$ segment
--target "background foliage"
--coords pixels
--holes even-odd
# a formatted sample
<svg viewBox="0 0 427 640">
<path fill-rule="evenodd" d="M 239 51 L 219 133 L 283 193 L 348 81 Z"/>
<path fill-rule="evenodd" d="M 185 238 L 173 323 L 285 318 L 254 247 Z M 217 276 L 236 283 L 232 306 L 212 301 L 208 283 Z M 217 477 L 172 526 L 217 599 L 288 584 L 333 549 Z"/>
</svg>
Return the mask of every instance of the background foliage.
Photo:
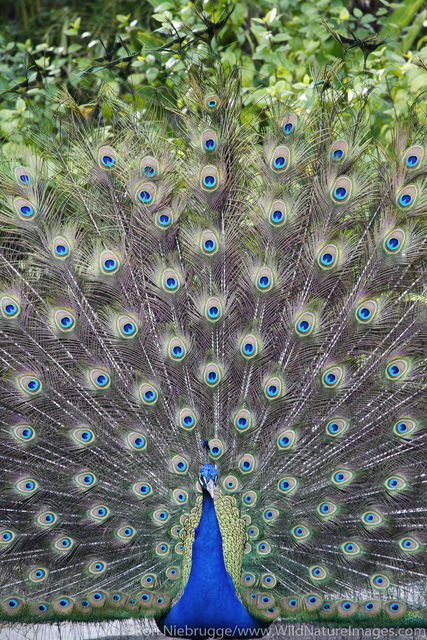
<svg viewBox="0 0 427 640">
<path fill-rule="evenodd" d="M 201 19 L 200 9 L 215 22 L 228 8 L 226 0 L 209 1 L 198 7 L 188 0 L 21 0 L 17 2 L 3 2 L 7 19 L 0 31 L 0 141 L 6 153 L 12 153 L 16 144 L 26 144 L 27 121 L 33 121 L 40 129 L 52 122 L 53 99 L 64 86 L 79 104 L 90 104 L 102 84 L 107 83 L 113 92 L 126 97 L 130 82 L 139 94 L 141 103 L 164 91 L 173 92 L 181 84 L 190 64 L 206 63 L 206 44 L 213 34 Z M 427 36 L 422 34 L 427 22 L 427 9 L 423 0 L 407 0 L 395 3 L 384 0 L 247 0 L 233 3 L 233 11 L 226 24 L 211 43 L 223 61 L 241 67 L 246 104 L 261 108 L 266 96 L 289 98 L 303 108 L 310 104 L 311 97 L 323 80 L 326 69 L 334 84 L 346 91 L 350 100 L 358 93 L 376 88 L 369 102 L 369 115 L 372 132 L 388 144 L 395 119 L 405 115 L 415 101 L 422 117 L 425 106 L 423 95 L 427 87 Z M 350 41 L 355 37 L 375 49 L 366 58 L 360 45 L 346 50 L 323 25 L 322 20 Z M 106 103 L 101 116 L 108 121 L 111 116 Z M 330 66 L 338 58 L 344 59 L 342 68 Z"/>
</svg>

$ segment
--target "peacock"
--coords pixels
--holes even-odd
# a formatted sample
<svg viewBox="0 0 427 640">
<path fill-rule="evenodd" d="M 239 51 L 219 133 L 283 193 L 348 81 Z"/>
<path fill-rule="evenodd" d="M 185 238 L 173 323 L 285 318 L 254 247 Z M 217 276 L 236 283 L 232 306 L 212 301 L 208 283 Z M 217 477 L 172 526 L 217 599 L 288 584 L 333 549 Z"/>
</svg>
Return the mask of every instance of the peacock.
<svg viewBox="0 0 427 640">
<path fill-rule="evenodd" d="M 53 134 L 35 131 L 39 152 L 27 147 L 14 161 L 4 159 L 1 171 L 0 335 L 1 385 L 0 612 L 5 623 L 102 622 L 153 617 L 162 633 L 177 637 L 234 637 L 262 637 L 274 620 L 311 621 L 334 625 L 423 627 L 427 619 L 423 557 L 426 520 L 423 403 L 426 394 L 425 253 L 426 246 L 423 129 L 413 113 L 397 126 L 388 148 L 369 136 L 364 109 L 347 103 L 326 84 L 306 111 L 272 98 L 263 110 L 245 107 L 239 69 L 216 65 L 214 70 L 191 67 L 178 99 L 167 98 L 163 109 L 117 99 L 105 88 L 99 98 L 113 107 L 109 122 L 81 110 L 69 95 Z"/>
</svg>

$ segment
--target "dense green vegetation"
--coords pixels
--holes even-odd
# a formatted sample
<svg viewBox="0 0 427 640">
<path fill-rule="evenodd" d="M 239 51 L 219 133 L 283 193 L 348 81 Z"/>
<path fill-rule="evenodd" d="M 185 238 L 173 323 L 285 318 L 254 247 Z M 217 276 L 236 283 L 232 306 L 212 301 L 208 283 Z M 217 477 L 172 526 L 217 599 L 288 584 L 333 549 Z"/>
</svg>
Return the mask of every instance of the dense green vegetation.
<svg viewBox="0 0 427 640">
<path fill-rule="evenodd" d="M 76 0 L 21 0 L 4 3 L 7 19 L 0 32 L 0 138 L 5 152 L 10 153 L 16 144 L 26 143 L 27 122 L 32 120 L 41 129 L 52 119 L 50 111 L 56 107 L 53 99 L 64 86 L 79 104 L 90 104 L 102 84 L 107 83 L 114 93 L 126 95 L 132 85 L 143 101 L 180 85 L 190 64 L 209 63 L 207 55 L 209 41 L 224 63 L 241 67 L 246 103 L 260 109 L 266 96 L 289 98 L 303 108 L 310 104 L 310 98 L 329 78 L 333 86 L 346 91 L 350 100 L 358 93 L 375 89 L 369 103 L 371 128 L 386 143 L 390 140 L 392 124 L 415 103 L 419 117 L 425 107 L 423 95 L 427 87 L 427 36 L 422 34 L 427 15 L 424 0 L 405 0 L 398 2 L 383 0 L 250 0 L 227 4 L 226 0 L 203 3 L 202 8 L 186 0 L 94 0 L 90 3 Z M 203 15 L 216 23 L 232 6 L 233 10 L 223 28 L 212 38 L 213 27 L 204 23 Z M 339 35 L 335 37 L 323 24 L 323 19 Z M 109 119 L 108 106 L 104 106 L 103 117 Z M 338 58 L 343 64 L 331 65 Z"/>
</svg>

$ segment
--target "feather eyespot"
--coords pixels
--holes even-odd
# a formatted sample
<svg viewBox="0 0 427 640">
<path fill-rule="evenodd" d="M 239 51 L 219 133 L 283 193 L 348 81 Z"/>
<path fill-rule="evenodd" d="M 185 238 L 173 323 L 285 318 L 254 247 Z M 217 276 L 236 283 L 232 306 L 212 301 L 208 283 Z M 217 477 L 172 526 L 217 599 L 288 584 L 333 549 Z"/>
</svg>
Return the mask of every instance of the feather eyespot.
<svg viewBox="0 0 427 640">
<path fill-rule="evenodd" d="M 32 374 L 25 374 L 18 377 L 17 381 L 18 383 L 18 387 L 26 394 L 33 396 L 39 394 L 42 390 L 42 383 L 40 379 L 36 376 Z"/>
<path fill-rule="evenodd" d="M 168 207 L 164 207 L 155 214 L 154 222 L 157 227 L 162 230 L 166 230 L 170 228 L 174 221 L 174 216 L 172 210 Z"/>
<path fill-rule="evenodd" d="M 259 537 L 260 531 L 258 527 L 254 525 L 251 525 L 247 531 L 248 535 L 251 539 L 256 539 Z"/>
<path fill-rule="evenodd" d="M 344 368 L 340 365 L 336 365 L 329 367 L 323 372 L 322 377 L 322 383 L 324 387 L 332 389 L 337 387 L 342 381 L 344 377 Z"/>
<path fill-rule="evenodd" d="M 171 268 L 166 268 L 168 269 L 164 269 L 161 275 L 161 283 L 162 289 L 168 293 L 174 293 L 178 291 L 181 285 L 179 276 L 175 270 Z"/>
<path fill-rule="evenodd" d="M 41 617 L 50 613 L 50 606 L 48 602 L 42 602 L 38 601 L 31 604 L 31 610 L 36 616 Z"/>
<path fill-rule="evenodd" d="M 134 483 L 132 487 L 132 491 L 139 499 L 143 499 L 151 495 L 152 495 L 153 491 L 152 486 L 147 482 L 136 482 L 138 483 Z"/>
<path fill-rule="evenodd" d="M 256 549 L 257 553 L 260 555 L 267 555 L 271 553 L 271 546 L 268 542 L 264 541 L 262 541 L 257 544 Z"/>
<path fill-rule="evenodd" d="M 54 541 L 53 545 L 55 550 L 62 552 L 67 552 L 67 553 L 74 547 L 75 543 L 73 539 L 68 536 L 61 536 Z"/>
<path fill-rule="evenodd" d="M 29 580 L 34 583 L 38 583 L 42 582 L 47 579 L 48 575 L 48 573 L 47 569 L 41 567 L 37 567 L 37 568 L 31 570 L 28 575 Z"/>
<path fill-rule="evenodd" d="M 398 619 L 402 617 L 406 614 L 407 608 L 405 603 L 400 601 L 393 600 L 386 603 L 384 607 L 384 611 L 390 618 L 394 619 Z"/>
<path fill-rule="evenodd" d="M 377 527 L 384 523 L 384 519 L 382 515 L 378 512 L 374 510 L 370 510 L 362 514 L 361 519 L 362 523 L 366 526 L 371 527 Z"/>
<path fill-rule="evenodd" d="M 274 522 L 279 516 L 279 511 L 273 507 L 269 507 L 264 510 L 263 514 L 263 518 L 265 522 L 270 523 Z"/>
<path fill-rule="evenodd" d="M 294 113 L 289 113 L 282 119 L 281 124 L 281 129 L 284 135 L 287 136 L 291 135 L 295 130 L 297 125 L 297 117 Z"/>
<path fill-rule="evenodd" d="M 280 378 L 276 376 L 269 377 L 264 383 L 264 393 L 265 397 L 269 400 L 275 400 L 279 398 L 283 395 L 283 384 Z"/>
<path fill-rule="evenodd" d="M 170 550 L 170 547 L 167 542 L 160 542 L 156 547 L 155 551 L 158 556 L 164 556 L 168 554 Z"/>
<path fill-rule="evenodd" d="M 82 489 L 89 489 L 97 484 L 97 478 L 93 473 L 89 472 L 81 472 L 74 477 L 74 482 L 76 486 Z"/>
<path fill-rule="evenodd" d="M 129 541 L 133 539 L 136 533 L 136 531 L 132 526 L 128 525 L 122 525 L 115 533 L 116 537 L 121 541 L 125 542 Z"/>
<path fill-rule="evenodd" d="M 98 152 L 97 157 L 98 164 L 101 169 L 109 171 L 114 168 L 117 164 L 117 154 L 115 150 L 110 145 L 104 145 L 99 148 Z"/>
<path fill-rule="evenodd" d="M 287 212 L 285 203 L 281 200 L 275 200 L 271 205 L 268 210 L 267 215 L 267 219 L 271 226 L 276 227 L 280 227 L 286 223 L 287 217 Z"/>
<path fill-rule="evenodd" d="M 237 490 L 238 488 L 238 480 L 235 476 L 229 475 L 231 476 L 226 476 L 223 481 L 223 486 L 226 491 L 233 492 Z"/>
<path fill-rule="evenodd" d="M 255 491 L 249 491 L 245 493 L 244 493 L 242 497 L 242 501 L 245 506 L 254 506 L 256 503 L 257 499 L 257 495 Z"/>
<path fill-rule="evenodd" d="M 247 572 L 242 575 L 241 580 L 241 584 L 246 587 L 249 587 L 254 585 L 256 581 L 256 578 L 254 574 L 249 572 Z"/>
<path fill-rule="evenodd" d="M 142 451 L 146 450 L 147 446 L 147 439 L 146 435 L 140 432 L 132 431 L 127 434 L 126 441 L 130 448 L 138 451 Z"/>
<path fill-rule="evenodd" d="M 358 608 L 357 604 L 349 600 L 343 600 L 337 604 L 337 610 L 338 614 L 345 617 L 354 615 L 357 612 Z"/>
<path fill-rule="evenodd" d="M 216 322 L 222 318 L 223 313 L 223 309 L 221 301 L 218 297 L 212 296 L 207 299 L 204 306 L 204 314 L 206 318 L 209 322 Z"/>
<path fill-rule="evenodd" d="M 173 566 L 167 568 L 166 573 L 167 578 L 171 579 L 172 580 L 176 580 L 180 578 L 181 576 L 180 568 L 178 567 L 173 567 Z"/>
<path fill-rule="evenodd" d="M 377 615 L 381 610 L 381 602 L 378 600 L 371 599 L 373 600 L 368 600 L 362 603 L 361 606 L 361 611 L 366 615 Z"/>
<path fill-rule="evenodd" d="M 372 322 L 376 316 L 378 309 L 378 304 L 375 300 L 371 299 L 369 300 L 364 300 L 357 305 L 355 312 L 355 317 L 357 321 L 362 324 L 368 324 Z"/>
<path fill-rule="evenodd" d="M 387 254 L 397 254 L 401 252 L 404 246 L 406 238 L 406 234 L 404 230 L 400 228 L 397 228 L 390 231 L 385 237 L 383 241 L 383 247 Z"/>
<path fill-rule="evenodd" d="M 95 435 L 93 431 L 89 428 L 84 426 L 79 426 L 70 432 L 71 437 L 76 444 L 85 446 L 93 443 L 95 439 Z"/>
<path fill-rule="evenodd" d="M 318 505 L 317 510 L 318 515 L 322 517 L 323 518 L 330 518 L 338 513 L 338 505 L 330 501 L 324 501 Z"/>
<path fill-rule="evenodd" d="M 335 164 L 342 164 L 346 159 L 348 152 L 348 144 L 345 140 L 341 139 L 333 143 L 330 149 L 330 157 L 331 161 Z"/>
<path fill-rule="evenodd" d="M 362 549 L 358 543 L 352 540 L 349 540 L 344 542 L 340 545 L 343 553 L 346 557 L 353 557 L 360 556 L 362 553 Z"/>
<path fill-rule="evenodd" d="M 211 459 L 216 460 L 220 459 L 224 453 L 225 450 L 224 445 L 221 440 L 217 439 L 211 439 L 208 444 L 209 448 L 209 455 Z"/>
<path fill-rule="evenodd" d="M 331 190 L 331 196 L 333 201 L 338 204 L 342 204 L 348 201 L 351 195 L 352 191 L 352 182 L 349 178 L 345 176 L 340 176 L 333 184 Z"/>
<path fill-rule="evenodd" d="M 109 374 L 106 370 L 99 368 L 94 368 L 89 370 L 88 375 L 89 381 L 93 388 L 100 390 L 105 390 L 109 388 L 111 383 L 111 378 Z"/>
<path fill-rule="evenodd" d="M 98 504 L 100 505 L 96 505 L 89 510 L 88 515 L 89 517 L 98 522 L 102 522 L 106 520 L 110 515 L 110 509 L 106 506 L 102 504 Z"/>
<path fill-rule="evenodd" d="M 56 236 L 52 242 L 52 251 L 53 255 L 56 259 L 65 260 L 70 256 L 71 252 L 71 244 L 68 239 L 63 236 Z"/>
<path fill-rule="evenodd" d="M 402 188 L 397 194 L 396 199 L 397 206 L 403 210 L 407 210 L 411 208 L 414 204 L 417 198 L 418 194 L 418 188 L 414 183 Z"/>
<path fill-rule="evenodd" d="M 25 424 L 15 425 L 12 429 L 12 434 L 15 438 L 17 440 L 22 443 L 26 443 L 32 441 L 35 437 L 35 432 L 34 428 L 29 425 Z"/>
<path fill-rule="evenodd" d="M 218 139 L 216 133 L 212 129 L 208 129 L 203 132 L 201 138 L 201 146 L 203 151 L 210 153 L 216 150 L 218 146 Z"/>
<path fill-rule="evenodd" d="M 93 560 L 87 567 L 87 569 L 90 574 L 97 575 L 104 573 L 107 568 L 107 563 L 101 560 Z"/>
<path fill-rule="evenodd" d="M 100 253 L 99 260 L 99 266 L 102 274 L 107 275 L 112 275 L 116 274 L 120 266 L 120 262 L 118 257 L 113 251 L 109 250 L 104 250 Z"/>
<path fill-rule="evenodd" d="M 175 489 L 173 492 L 173 498 L 176 504 L 183 504 L 187 503 L 188 499 L 188 493 L 182 489 Z"/>
<path fill-rule="evenodd" d="M 403 437 L 409 437 L 416 431 L 417 425 L 416 421 L 410 418 L 405 417 L 396 422 L 393 427 L 393 433 L 398 436 Z"/>
<path fill-rule="evenodd" d="M 213 111 L 217 109 L 220 103 L 220 100 L 217 94 L 211 94 L 207 96 L 206 96 L 204 100 L 205 105 L 208 110 Z"/>
<path fill-rule="evenodd" d="M 197 418 L 193 410 L 189 408 L 183 408 L 179 413 L 178 422 L 179 426 L 184 429 L 188 431 L 193 430 L 197 423 Z"/>
<path fill-rule="evenodd" d="M 152 205 L 156 200 L 157 192 L 157 188 L 155 184 L 150 182 L 143 182 L 136 188 L 135 193 L 135 197 L 137 204 Z"/>
<path fill-rule="evenodd" d="M 398 544 L 399 544 L 400 549 L 405 552 L 411 552 L 409 553 L 420 551 L 421 549 L 421 544 L 417 539 L 408 536 L 401 539 Z"/>
<path fill-rule="evenodd" d="M 408 488 L 408 484 L 407 480 L 403 477 L 399 475 L 394 475 L 387 478 L 384 482 L 385 487 L 388 491 L 392 493 L 396 493 L 403 490 Z"/>
<path fill-rule="evenodd" d="M 305 337 L 311 335 L 315 327 L 316 323 L 316 317 L 314 313 L 310 311 L 305 311 L 298 315 L 296 319 L 294 324 L 294 328 L 298 336 Z"/>
<path fill-rule="evenodd" d="M 24 601 L 20 598 L 16 597 L 6 597 L 1 603 L 1 607 L 4 613 L 8 615 L 17 615 L 22 609 L 24 605 Z"/>
<path fill-rule="evenodd" d="M 206 165 L 202 170 L 200 174 L 200 183 L 202 190 L 211 192 L 214 191 L 218 188 L 219 184 L 219 172 L 217 168 L 213 165 Z"/>
<path fill-rule="evenodd" d="M 238 432 L 244 432 L 248 430 L 252 425 L 252 415 L 250 411 L 246 409 L 242 408 L 235 414 L 234 418 L 233 423 Z"/>
<path fill-rule="evenodd" d="M 152 588 L 156 585 L 157 579 L 155 574 L 147 574 L 143 576 L 142 575 L 140 582 L 143 587 L 148 588 Z"/>
<path fill-rule="evenodd" d="M 413 145 L 408 149 L 403 156 L 402 162 L 405 168 L 410 171 L 418 169 L 422 162 L 424 154 L 424 148 L 420 145 Z"/>
<path fill-rule="evenodd" d="M 385 589 L 389 587 L 390 585 L 390 581 L 388 577 L 382 574 L 374 574 L 370 579 L 370 583 L 373 588 L 378 589 Z"/>
<path fill-rule="evenodd" d="M 317 582 L 320 581 L 324 580 L 328 577 L 328 573 L 324 567 L 317 565 L 312 567 L 309 570 L 309 575 L 311 579 L 312 580 Z"/>
<path fill-rule="evenodd" d="M 253 455 L 251 454 L 245 454 L 239 459 L 238 466 L 240 472 L 246 474 L 253 472 L 255 468 L 255 459 Z"/>
<path fill-rule="evenodd" d="M 199 245 L 201 250 L 203 254 L 209 257 L 215 255 L 218 250 L 218 241 L 215 233 L 209 230 L 204 230 L 200 236 Z"/>
<path fill-rule="evenodd" d="M 277 438 L 277 446 L 280 451 L 285 451 L 291 449 L 295 445 L 297 438 L 297 434 L 295 430 L 291 429 L 287 429 L 282 431 Z"/>
<path fill-rule="evenodd" d="M 145 406 L 153 406 L 157 402 L 159 395 L 157 388 L 152 384 L 145 382 L 139 386 L 138 393 L 139 398 Z"/>
<path fill-rule="evenodd" d="M 26 199 L 21 197 L 18 197 L 13 200 L 14 207 L 19 219 L 25 222 L 33 220 L 36 214 L 36 209 L 33 203 Z"/>
<path fill-rule="evenodd" d="M 137 335 L 139 327 L 136 321 L 132 316 L 128 315 L 119 315 L 116 319 L 116 329 L 120 337 L 127 339 L 133 338 Z"/>
<path fill-rule="evenodd" d="M 38 490 L 39 486 L 36 480 L 31 478 L 25 478 L 16 482 L 15 487 L 18 492 L 23 495 L 32 495 Z"/>
<path fill-rule="evenodd" d="M 158 178 L 160 171 L 160 166 L 158 161 L 154 157 L 150 156 L 145 156 L 141 161 L 140 166 L 142 175 L 147 178 Z"/>
<path fill-rule="evenodd" d="M 187 473 L 189 468 L 189 464 L 187 459 L 183 456 L 177 455 L 175 455 L 172 460 L 172 467 L 175 472 L 181 475 Z"/>
<path fill-rule="evenodd" d="M 50 527 L 57 523 L 58 517 L 54 512 L 50 511 L 44 511 L 37 515 L 36 520 L 36 524 L 43 527 Z"/>
<path fill-rule="evenodd" d="M 279 145 L 274 151 L 271 158 L 270 162 L 270 166 L 272 170 L 276 173 L 281 173 L 285 172 L 288 168 L 290 164 L 290 152 L 288 148 L 283 145 Z"/>
<path fill-rule="evenodd" d="M 396 358 L 387 364 L 386 369 L 386 377 L 390 380 L 396 381 L 402 378 L 408 373 L 409 369 L 409 360 L 402 358 Z"/>
<path fill-rule="evenodd" d="M 274 284 L 274 278 L 273 271 L 269 267 L 265 266 L 258 270 L 255 276 L 255 281 L 256 287 L 259 292 L 264 293 L 269 291 L 273 288 Z"/>
<path fill-rule="evenodd" d="M 341 487 L 346 486 L 351 483 L 355 476 L 355 474 L 353 471 L 346 469 L 340 469 L 331 474 L 330 481 L 335 485 Z"/>
<path fill-rule="evenodd" d="M 298 479 L 291 476 L 287 476 L 279 479 L 277 487 L 279 492 L 283 494 L 289 495 L 297 488 L 298 484 Z"/>
<path fill-rule="evenodd" d="M 7 295 L 3 295 L 0 299 L 0 309 L 2 316 L 6 319 L 10 319 L 17 318 L 21 311 L 21 306 L 19 301 L 15 298 L 11 296 Z"/>
<path fill-rule="evenodd" d="M 14 171 L 15 178 L 17 182 L 20 186 L 24 186 L 26 187 L 30 185 L 34 181 L 34 177 L 32 172 L 29 168 L 22 166 L 17 166 Z"/>
<path fill-rule="evenodd" d="M 107 595 L 104 591 L 98 590 L 96 591 L 90 592 L 87 597 L 87 601 L 88 600 L 90 605 L 94 607 L 103 607 L 107 600 Z"/>
<path fill-rule="evenodd" d="M 319 266 L 322 270 L 326 270 L 334 268 L 338 264 L 339 254 L 339 249 L 337 245 L 333 243 L 329 243 L 321 248 L 318 254 L 317 262 Z"/>
<path fill-rule="evenodd" d="M 76 324 L 76 318 L 74 314 L 68 309 L 58 309 L 54 311 L 53 318 L 54 326 L 62 332 L 70 332 L 75 328 Z"/>
<path fill-rule="evenodd" d="M 259 345 L 257 337 L 253 334 L 248 334 L 242 338 L 240 342 L 240 352 L 243 357 L 248 360 L 258 355 L 259 349 Z"/>
<path fill-rule="evenodd" d="M 298 611 L 301 607 L 301 603 L 299 598 L 295 596 L 291 596 L 284 599 L 283 606 L 284 610 L 289 613 Z"/>
<path fill-rule="evenodd" d="M 343 435 L 346 431 L 348 427 L 348 423 L 345 419 L 341 418 L 334 418 L 327 423 L 325 430 L 327 435 L 333 437 L 338 437 Z"/>
<path fill-rule="evenodd" d="M 171 360 L 175 362 L 180 362 L 184 359 L 187 354 L 187 347 L 183 339 L 179 337 L 175 336 L 170 339 L 168 345 L 167 349 L 168 355 Z"/>
<path fill-rule="evenodd" d="M 213 363 L 208 363 L 205 367 L 203 373 L 203 380 L 207 386 L 211 388 L 215 388 L 221 381 L 222 377 L 222 373 L 220 368 L 217 364 Z"/>
<path fill-rule="evenodd" d="M 153 513 L 153 517 L 156 522 L 160 523 L 164 523 L 168 520 L 170 515 L 168 511 L 165 509 L 158 509 Z"/>
<path fill-rule="evenodd" d="M 0 530 L 0 548 L 10 544 L 15 540 L 16 536 L 15 532 L 9 529 L 4 529 Z"/>
</svg>

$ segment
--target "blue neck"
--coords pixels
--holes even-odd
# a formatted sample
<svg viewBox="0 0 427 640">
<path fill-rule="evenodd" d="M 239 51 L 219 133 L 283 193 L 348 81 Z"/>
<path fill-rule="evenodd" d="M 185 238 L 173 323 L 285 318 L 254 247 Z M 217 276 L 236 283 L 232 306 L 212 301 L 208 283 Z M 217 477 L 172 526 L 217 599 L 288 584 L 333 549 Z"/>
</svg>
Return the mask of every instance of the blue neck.
<svg viewBox="0 0 427 640">
<path fill-rule="evenodd" d="M 182 597 L 169 612 L 163 620 L 159 621 L 159 626 L 165 635 L 195 638 L 215 637 L 213 629 L 218 632 L 219 637 L 225 637 L 223 629 L 233 629 L 233 635 L 226 636 L 248 638 L 261 634 L 265 627 L 251 616 L 236 596 L 233 582 L 225 567 L 223 556 L 222 539 L 213 501 L 210 495 L 204 491 L 201 519 L 195 531 L 195 537 L 192 548 L 192 559 L 190 575 Z"/>
</svg>

